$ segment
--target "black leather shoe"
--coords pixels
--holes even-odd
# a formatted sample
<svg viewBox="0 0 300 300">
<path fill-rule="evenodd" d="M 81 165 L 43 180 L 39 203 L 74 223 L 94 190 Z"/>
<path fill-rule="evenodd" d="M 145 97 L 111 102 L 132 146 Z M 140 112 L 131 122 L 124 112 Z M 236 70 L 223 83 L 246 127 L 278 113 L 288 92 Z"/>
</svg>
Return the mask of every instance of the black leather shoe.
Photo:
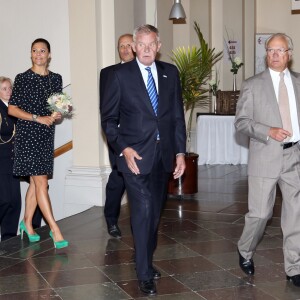
<svg viewBox="0 0 300 300">
<path fill-rule="evenodd" d="M 155 295 L 156 293 L 157 292 L 155 283 L 153 279 L 149 279 L 151 280 L 141 281 L 139 281 L 139 289 L 144 293 L 148 295 Z"/>
<path fill-rule="evenodd" d="M 153 279 L 156 280 L 160 279 L 161 278 L 161 274 L 158 270 L 153 267 Z"/>
<path fill-rule="evenodd" d="M 288 276 L 288 275 L 286 276 L 287 280 L 291 281 L 295 286 L 300 287 L 300 274 L 299 274 L 292 276 Z"/>
<path fill-rule="evenodd" d="M 108 232 L 112 237 L 116 238 L 120 238 L 122 237 L 121 232 L 117 224 L 113 225 L 108 225 Z"/>
<path fill-rule="evenodd" d="M 238 249 L 239 259 L 239 265 L 243 272 L 248 275 L 254 275 L 254 271 L 255 271 L 254 267 L 254 263 L 252 259 L 246 260 L 248 259 L 243 258 Z"/>
</svg>

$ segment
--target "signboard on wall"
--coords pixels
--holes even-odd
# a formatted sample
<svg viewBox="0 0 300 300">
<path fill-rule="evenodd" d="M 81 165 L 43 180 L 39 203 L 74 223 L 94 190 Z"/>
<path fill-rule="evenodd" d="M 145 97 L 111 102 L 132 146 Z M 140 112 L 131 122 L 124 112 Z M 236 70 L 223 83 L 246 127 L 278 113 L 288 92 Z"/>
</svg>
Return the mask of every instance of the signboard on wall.
<svg viewBox="0 0 300 300">
<path fill-rule="evenodd" d="M 255 74 L 257 74 L 265 70 L 266 69 L 265 56 L 266 58 L 265 42 L 271 35 L 270 33 L 257 33 L 255 39 Z"/>
<path fill-rule="evenodd" d="M 292 14 L 300 14 L 300 1 L 298 0 L 291 0 L 292 4 L 291 2 L 292 6 L 292 11 L 291 9 Z"/>
</svg>

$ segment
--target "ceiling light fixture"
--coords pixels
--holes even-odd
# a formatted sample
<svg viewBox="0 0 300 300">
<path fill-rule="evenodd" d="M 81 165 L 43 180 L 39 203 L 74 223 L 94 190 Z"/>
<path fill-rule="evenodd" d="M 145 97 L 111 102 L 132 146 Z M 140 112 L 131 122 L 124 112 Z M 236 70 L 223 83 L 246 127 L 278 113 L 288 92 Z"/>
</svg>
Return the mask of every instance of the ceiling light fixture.
<svg viewBox="0 0 300 300">
<path fill-rule="evenodd" d="M 174 0 L 174 3 L 171 10 L 169 17 L 169 19 L 185 19 L 186 17 L 186 15 L 183 7 L 181 3 L 181 0 Z"/>
</svg>

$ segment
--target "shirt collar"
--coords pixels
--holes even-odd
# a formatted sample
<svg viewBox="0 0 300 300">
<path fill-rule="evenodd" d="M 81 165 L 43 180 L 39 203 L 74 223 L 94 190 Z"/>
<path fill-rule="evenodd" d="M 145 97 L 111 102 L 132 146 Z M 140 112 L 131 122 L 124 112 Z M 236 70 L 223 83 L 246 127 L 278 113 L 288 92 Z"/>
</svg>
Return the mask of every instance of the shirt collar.
<svg viewBox="0 0 300 300">
<path fill-rule="evenodd" d="M 151 68 L 151 72 L 158 70 L 156 69 L 156 65 L 154 61 L 150 66 L 147 66 L 143 64 L 139 61 L 137 57 L 136 56 L 136 60 L 138 64 L 140 69 L 143 70 L 145 70 L 146 67 L 150 67 Z"/>
<path fill-rule="evenodd" d="M 272 77 L 274 76 L 278 76 L 281 72 L 276 71 L 270 68 L 269 69 L 270 73 Z M 288 68 L 286 68 L 283 72 L 287 78 L 290 78 L 290 73 Z"/>
</svg>

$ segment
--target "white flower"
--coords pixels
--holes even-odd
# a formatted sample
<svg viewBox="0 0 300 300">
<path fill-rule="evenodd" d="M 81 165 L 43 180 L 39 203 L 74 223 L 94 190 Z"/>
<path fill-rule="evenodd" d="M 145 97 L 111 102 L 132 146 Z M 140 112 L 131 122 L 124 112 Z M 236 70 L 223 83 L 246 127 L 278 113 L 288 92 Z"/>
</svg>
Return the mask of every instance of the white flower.
<svg viewBox="0 0 300 300">
<path fill-rule="evenodd" d="M 214 79 L 213 79 L 209 81 L 209 85 L 212 86 L 216 84 L 216 80 Z"/>
<path fill-rule="evenodd" d="M 234 62 L 236 65 L 240 65 L 242 63 L 242 59 L 240 57 L 236 57 L 234 58 Z"/>
</svg>

